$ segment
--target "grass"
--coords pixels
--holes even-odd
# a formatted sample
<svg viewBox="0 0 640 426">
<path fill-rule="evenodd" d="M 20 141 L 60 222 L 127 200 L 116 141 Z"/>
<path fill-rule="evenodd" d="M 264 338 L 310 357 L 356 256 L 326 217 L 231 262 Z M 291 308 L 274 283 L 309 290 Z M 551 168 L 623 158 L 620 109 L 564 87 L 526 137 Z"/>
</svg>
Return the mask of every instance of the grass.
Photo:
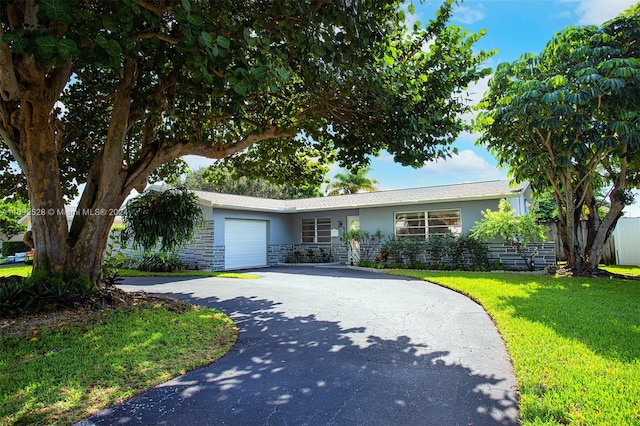
<svg viewBox="0 0 640 426">
<path fill-rule="evenodd" d="M 211 363 L 226 353 L 234 343 L 237 336 L 237 328 L 227 316 L 213 309 L 190 307 L 182 314 L 162 303 L 141 302 L 137 306 L 96 312 L 82 311 L 66 312 L 56 315 L 40 314 L 46 321 L 44 326 L 30 326 L 29 318 L 5 319 L 0 323 L 3 327 L 0 343 L 0 424 L 69 424 L 192 369 Z M 156 274 L 137 271 L 121 270 L 121 276 L 208 276 L 234 278 L 259 278 L 255 275 L 237 273 L 194 271 Z M 31 265 L 18 265 L 0 268 L 0 276 L 30 276 L 32 269 Z M 19 324 L 24 331 L 12 335 L 6 331 Z"/>
<path fill-rule="evenodd" d="M 125 277 L 138 277 L 145 276 L 172 277 L 170 276 L 181 277 L 187 276 L 190 277 L 216 277 L 225 278 L 248 279 L 258 279 L 259 276 L 252 274 L 228 272 L 193 271 L 190 270 L 178 272 L 150 272 L 127 269 L 118 269 L 120 276 Z"/>
<path fill-rule="evenodd" d="M 612 273 L 623 275 L 636 277 L 640 275 L 640 266 L 628 266 L 608 265 L 606 266 L 602 265 L 601 268 L 608 271 Z"/>
<path fill-rule="evenodd" d="M 165 277 L 168 276 L 182 277 L 186 276 L 195 277 L 216 277 L 225 278 L 248 279 L 257 279 L 259 276 L 252 274 L 228 272 L 191 271 L 173 272 L 149 272 L 127 269 L 118 269 L 120 276 L 125 277 L 159 276 Z M 0 277 L 13 275 L 28 276 L 31 274 L 32 269 L 32 265 L 20 265 L 0 268 Z"/>
<path fill-rule="evenodd" d="M 141 305 L 101 312 L 87 312 L 81 321 L 61 326 L 33 327 L 27 334 L 2 336 L 0 358 L 0 424 L 69 424 L 104 408 L 120 402 L 138 393 L 194 368 L 211 363 L 226 353 L 237 339 L 237 329 L 231 320 L 222 313 L 211 309 L 192 307 L 182 314 L 172 311 L 162 304 L 141 303 Z"/>
<path fill-rule="evenodd" d="M 32 265 L 20 265 L 18 266 L 8 266 L 0 268 L 0 277 L 4 277 L 14 275 L 22 276 L 25 277 L 30 275 L 32 271 Z"/>
<path fill-rule="evenodd" d="M 467 295 L 479 302 L 492 317 L 504 339 L 514 365 L 520 392 L 520 407 L 524 425 L 568 424 L 585 425 L 640 425 L 640 290 L 640 282 L 629 280 L 558 277 L 522 274 L 409 271 L 395 270 L 391 273 L 428 280 Z"/>
</svg>

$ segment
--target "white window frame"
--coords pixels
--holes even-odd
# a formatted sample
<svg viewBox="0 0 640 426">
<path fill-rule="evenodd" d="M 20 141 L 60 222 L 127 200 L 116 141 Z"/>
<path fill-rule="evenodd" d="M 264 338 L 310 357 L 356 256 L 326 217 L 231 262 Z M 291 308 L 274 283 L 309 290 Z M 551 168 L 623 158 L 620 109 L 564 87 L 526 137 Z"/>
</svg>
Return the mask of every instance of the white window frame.
<svg viewBox="0 0 640 426">
<path fill-rule="evenodd" d="M 408 211 L 394 212 L 394 233 L 396 237 L 401 238 L 417 237 L 421 238 L 428 239 L 430 235 L 445 235 L 449 234 L 460 235 L 462 234 L 462 216 L 460 208 L 450 208 L 448 209 L 420 210 Z M 442 225 L 429 224 L 430 220 L 434 220 L 438 218 L 429 218 L 430 214 L 435 214 L 442 213 L 445 212 L 457 212 L 458 225 L 453 225 L 458 230 L 453 232 L 449 230 L 449 232 L 430 232 L 432 228 L 441 228 L 445 226 L 451 229 L 452 225 Z M 422 220 L 424 224 L 408 227 L 415 229 L 424 228 L 424 233 L 414 233 L 398 234 L 398 215 L 412 215 L 417 218 L 413 220 Z M 445 216 L 444 219 L 448 219 L 455 218 L 455 216 Z"/>
<path fill-rule="evenodd" d="M 332 235 L 331 237 L 332 219 L 329 217 L 321 217 L 319 218 L 305 218 L 301 219 L 301 242 L 306 244 L 317 243 L 331 243 Z"/>
</svg>

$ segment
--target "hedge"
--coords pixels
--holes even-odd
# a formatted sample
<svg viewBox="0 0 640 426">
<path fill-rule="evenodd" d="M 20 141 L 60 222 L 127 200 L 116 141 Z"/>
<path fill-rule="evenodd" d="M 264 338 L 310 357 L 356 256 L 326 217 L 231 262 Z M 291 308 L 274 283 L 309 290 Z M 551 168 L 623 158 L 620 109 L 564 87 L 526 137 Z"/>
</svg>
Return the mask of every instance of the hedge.
<svg viewBox="0 0 640 426">
<path fill-rule="evenodd" d="M 2 255 L 6 257 L 13 255 L 19 252 L 26 252 L 32 249 L 22 241 L 3 241 L 2 244 Z"/>
</svg>

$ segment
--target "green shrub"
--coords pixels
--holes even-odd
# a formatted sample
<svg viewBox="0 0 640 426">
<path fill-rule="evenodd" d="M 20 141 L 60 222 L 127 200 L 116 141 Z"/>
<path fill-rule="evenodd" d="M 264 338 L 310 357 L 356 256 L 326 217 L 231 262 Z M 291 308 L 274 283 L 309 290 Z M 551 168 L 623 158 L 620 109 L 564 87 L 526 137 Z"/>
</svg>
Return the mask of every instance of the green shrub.
<svg viewBox="0 0 640 426">
<path fill-rule="evenodd" d="M 434 266 L 438 267 L 440 263 L 449 250 L 448 249 L 449 241 L 446 241 L 444 236 L 436 234 L 437 235 L 430 235 L 427 241 L 427 251 L 429 255 L 430 259 Z"/>
<path fill-rule="evenodd" d="M 3 241 L 2 244 L 2 255 L 6 257 L 14 255 L 15 253 L 26 252 L 32 249 L 22 241 Z"/>
<path fill-rule="evenodd" d="M 385 262 L 386 262 L 388 266 L 389 263 L 396 265 L 403 265 L 404 263 L 402 245 L 401 240 L 393 236 L 387 238 L 382 247 L 381 253 L 384 253 Z"/>
<path fill-rule="evenodd" d="M 37 312 L 60 307 L 69 307 L 86 300 L 95 295 L 96 289 L 88 278 L 75 273 L 70 273 L 63 275 L 50 275 L 46 270 L 39 270 L 34 272 L 27 278 L 15 276 L 0 279 L 0 315 L 15 313 Z"/>
<path fill-rule="evenodd" d="M 516 212 L 506 199 L 502 199 L 499 203 L 499 210 L 495 212 L 488 209 L 482 212 L 484 218 L 480 221 L 476 222 L 470 233 L 476 238 L 482 240 L 489 240 L 499 236 L 507 243 L 511 244 L 523 260 L 529 270 L 534 270 L 534 261 L 539 249 L 539 243 L 544 243 L 547 238 L 546 234 L 547 228 L 536 223 L 535 213 L 532 211 L 522 215 L 516 215 Z M 527 248 L 533 244 L 532 250 Z"/>
<path fill-rule="evenodd" d="M 470 267 L 473 268 L 488 269 L 490 265 L 489 253 L 489 249 L 487 244 L 467 233 L 461 237 L 461 242 L 464 247 L 464 251 L 467 255 L 467 257 L 470 261 Z"/>
<path fill-rule="evenodd" d="M 349 250 L 352 246 L 353 242 L 356 241 L 359 248 L 360 259 L 368 260 L 369 261 L 374 260 L 374 253 L 380 249 L 381 244 L 383 237 L 381 230 L 378 229 L 374 234 L 370 234 L 368 231 L 360 230 L 350 230 L 343 233 L 341 239 L 346 245 Z"/>
<path fill-rule="evenodd" d="M 394 264 L 403 265 L 408 264 L 410 267 L 415 268 L 420 264 L 418 258 L 424 253 L 427 246 L 426 242 L 423 239 L 410 237 L 400 238 L 394 236 L 387 238 L 381 249 L 386 255 L 387 259 Z"/>
<path fill-rule="evenodd" d="M 138 263 L 135 269 L 148 272 L 174 272 L 186 270 L 186 265 L 179 260 L 176 254 L 144 254 L 142 259 Z"/>
<path fill-rule="evenodd" d="M 23 283 L 24 278 L 20 276 L 15 275 L 7 277 L 0 277 L 0 315 L 15 311 L 21 312 L 24 309 L 28 309 L 29 305 L 29 297 L 25 290 L 25 287 Z"/>
</svg>

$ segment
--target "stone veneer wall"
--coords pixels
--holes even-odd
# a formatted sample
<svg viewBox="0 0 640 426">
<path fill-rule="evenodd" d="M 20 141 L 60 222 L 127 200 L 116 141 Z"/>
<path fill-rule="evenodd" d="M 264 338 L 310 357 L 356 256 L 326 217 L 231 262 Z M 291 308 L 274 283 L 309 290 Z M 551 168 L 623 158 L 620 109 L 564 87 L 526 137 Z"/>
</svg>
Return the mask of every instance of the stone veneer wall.
<svg viewBox="0 0 640 426">
<path fill-rule="evenodd" d="M 212 220 L 207 220 L 204 225 L 196 230 L 195 235 L 195 240 L 178 251 L 178 256 L 179 260 L 186 264 L 188 269 L 209 270 L 213 270 L 215 264 L 214 247 L 214 229 Z"/>
<path fill-rule="evenodd" d="M 212 271 L 225 271 L 225 246 L 213 246 L 213 262 Z"/>
<path fill-rule="evenodd" d="M 267 261 L 269 266 L 273 266 L 280 263 L 284 263 L 293 258 L 294 245 L 289 244 L 281 244 L 277 245 L 268 245 Z"/>
<path fill-rule="evenodd" d="M 179 250 L 178 258 L 190 269 L 221 271 L 225 270 L 225 246 L 214 246 L 214 232 L 213 221 L 209 220 L 200 228 L 196 232 L 195 241 Z M 306 261 L 307 249 L 311 249 L 317 254 L 321 248 L 332 255 L 332 261 L 344 264 L 348 263 L 348 252 L 345 244 L 283 244 L 279 245 L 269 245 L 267 252 L 267 262 L 270 267 L 282 263 L 292 263 L 295 250 L 300 252 Z M 510 243 L 502 242 L 489 243 L 489 256 L 492 261 L 498 260 L 505 268 L 519 270 L 526 269 L 525 263 Z M 540 246 L 539 251 L 534 260 L 536 269 L 555 266 L 556 260 L 555 243 L 550 240 Z M 121 251 L 125 256 L 137 258 L 141 258 L 141 252 L 126 248 L 122 249 L 119 243 L 119 232 L 114 232 L 111 241 L 114 251 Z M 424 253 L 418 257 L 419 261 L 425 264 L 430 264 L 428 253 Z M 371 247 L 368 251 L 373 254 L 369 257 L 374 257 L 379 251 L 379 247 Z M 442 262 L 448 261 L 445 257 Z"/>
<path fill-rule="evenodd" d="M 272 245 L 268 247 L 268 264 L 271 266 L 281 263 L 293 263 L 294 257 L 294 252 L 300 252 L 304 262 L 300 263 L 308 263 L 307 250 L 309 249 L 313 250 L 314 254 L 319 255 L 321 249 L 331 254 L 331 262 L 346 263 L 348 257 L 347 250 L 344 244 L 283 244 L 281 245 Z"/>
<path fill-rule="evenodd" d="M 502 265 L 509 269 L 521 270 L 526 269 L 526 265 L 524 261 L 513 246 L 513 245 L 507 242 L 495 242 L 489 244 L 489 251 L 491 260 L 499 260 Z M 539 250 L 534 260 L 535 264 L 535 269 L 543 269 L 546 267 L 556 267 L 556 254 L 554 241 L 548 241 L 543 244 L 538 244 Z M 532 253 L 531 249 L 526 252 Z"/>
<path fill-rule="evenodd" d="M 215 249 L 213 246 L 213 221 L 209 220 L 201 227 L 195 231 L 195 241 L 178 250 L 178 259 L 187 265 L 188 269 L 211 270 L 215 270 Z M 129 248 L 123 248 L 119 241 L 120 231 L 114 231 L 110 238 L 110 242 L 113 252 L 120 252 L 127 257 L 136 258 L 141 258 L 143 252 Z M 224 251 L 222 257 L 222 269 L 224 269 Z"/>
</svg>

